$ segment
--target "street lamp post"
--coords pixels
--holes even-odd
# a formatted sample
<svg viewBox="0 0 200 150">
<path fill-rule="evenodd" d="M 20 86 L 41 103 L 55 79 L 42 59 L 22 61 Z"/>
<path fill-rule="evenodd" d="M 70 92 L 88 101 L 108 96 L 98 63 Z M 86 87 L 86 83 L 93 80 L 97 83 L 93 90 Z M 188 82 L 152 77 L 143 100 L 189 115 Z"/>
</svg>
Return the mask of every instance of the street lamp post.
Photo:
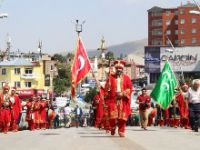
<svg viewBox="0 0 200 150">
<path fill-rule="evenodd" d="M 8 16 L 8 14 L 6 13 L 0 13 L 0 18 L 2 19 L 3 18 L 7 18 Z"/>
<path fill-rule="evenodd" d="M 200 13 L 200 6 L 197 2 L 196 0 L 193 0 L 194 4 L 197 6 L 198 10 L 190 10 L 189 13 L 194 14 L 195 14 L 199 15 Z"/>
<path fill-rule="evenodd" d="M 80 34 L 82 31 L 82 27 L 85 22 L 85 19 L 80 25 L 79 20 L 76 20 L 76 23 L 75 28 L 78 35 L 79 37 L 80 35 Z"/>
<path fill-rule="evenodd" d="M 178 59 L 178 63 L 177 63 L 179 68 L 181 72 L 182 73 L 178 76 L 180 77 L 180 81 L 185 82 L 185 80 L 182 68 L 179 60 Z M 169 41 L 170 45 L 172 48 L 173 49 L 166 49 L 165 52 L 174 53 L 175 52 L 175 48 L 168 36 L 166 36 L 168 41 Z"/>
<path fill-rule="evenodd" d="M 100 48 L 96 49 L 101 51 L 101 61 L 102 69 L 102 73 L 101 80 L 103 81 L 105 78 L 104 66 L 105 62 L 105 52 L 107 49 L 105 45 L 105 41 L 104 37 L 103 36 L 101 40 L 101 44 Z"/>
</svg>

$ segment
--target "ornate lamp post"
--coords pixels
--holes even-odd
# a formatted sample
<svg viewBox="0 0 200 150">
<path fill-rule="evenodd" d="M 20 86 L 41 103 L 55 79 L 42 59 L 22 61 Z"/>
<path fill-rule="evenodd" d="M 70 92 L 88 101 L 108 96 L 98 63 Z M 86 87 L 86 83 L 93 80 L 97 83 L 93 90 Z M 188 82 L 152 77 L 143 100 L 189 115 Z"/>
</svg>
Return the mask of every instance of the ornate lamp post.
<svg viewBox="0 0 200 150">
<path fill-rule="evenodd" d="M 79 36 L 82 31 L 82 27 L 85 22 L 85 19 L 80 25 L 79 20 L 76 20 L 75 28 L 78 35 Z"/>
<path fill-rule="evenodd" d="M 104 81 L 105 79 L 105 73 L 104 69 L 105 61 L 105 52 L 107 49 L 105 45 L 105 40 L 103 36 L 101 40 L 101 44 L 100 48 L 96 49 L 101 51 L 101 58 L 100 56 L 101 60 L 101 68 L 102 66 L 101 70 L 102 68 L 102 73 L 101 80 Z"/>
</svg>

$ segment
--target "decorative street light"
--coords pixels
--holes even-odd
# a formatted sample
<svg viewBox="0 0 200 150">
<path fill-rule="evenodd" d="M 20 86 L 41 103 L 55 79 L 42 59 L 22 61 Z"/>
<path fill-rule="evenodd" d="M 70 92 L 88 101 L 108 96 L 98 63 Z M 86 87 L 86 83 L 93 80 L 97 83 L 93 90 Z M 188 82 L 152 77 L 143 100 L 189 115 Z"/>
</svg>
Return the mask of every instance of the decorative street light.
<svg viewBox="0 0 200 150">
<path fill-rule="evenodd" d="M 198 10 L 190 10 L 189 13 L 194 14 L 195 14 L 199 15 L 200 13 L 200 5 L 194 0 L 193 1 L 196 6 L 197 6 Z"/>
<path fill-rule="evenodd" d="M 105 40 L 103 36 L 101 40 L 101 44 L 100 48 L 96 49 L 101 51 L 101 61 L 102 73 L 101 80 L 103 81 L 105 78 L 104 63 L 105 65 L 105 52 L 107 49 L 105 45 Z"/>
<path fill-rule="evenodd" d="M 78 35 L 79 36 L 82 31 L 82 28 L 83 24 L 87 21 L 84 20 L 80 25 L 79 20 L 76 20 L 76 23 L 75 28 Z"/>
<path fill-rule="evenodd" d="M 8 16 L 8 14 L 6 13 L 0 13 L 0 18 L 7 18 Z"/>
<path fill-rule="evenodd" d="M 170 44 L 170 47 L 171 45 L 172 49 L 166 49 L 165 52 L 174 53 L 176 49 L 175 48 L 168 36 L 166 34 L 167 39 Z M 178 66 L 181 72 L 180 76 L 178 77 L 180 77 L 180 81 L 186 82 L 185 81 L 183 72 L 179 59 L 178 62 Z M 177 75 L 178 75 L 178 74 L 177 73 Z"/>
</svg>

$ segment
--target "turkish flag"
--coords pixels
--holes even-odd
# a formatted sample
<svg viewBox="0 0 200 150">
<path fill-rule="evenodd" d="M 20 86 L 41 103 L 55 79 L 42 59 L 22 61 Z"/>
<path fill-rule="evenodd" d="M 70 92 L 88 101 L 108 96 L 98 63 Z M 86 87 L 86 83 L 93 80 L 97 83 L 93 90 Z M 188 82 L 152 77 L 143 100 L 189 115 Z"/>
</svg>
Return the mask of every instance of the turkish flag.
<svg viewBox="0 0 200 150">
<path fill-rule="evenodd" d="M 76 96 L 75 95 L 75 90 L 77 85 L 81 80 L 85 78 L 87 74 L 90 70 L 91 68 L 90 64 L 86 51 L 80 38 L 81 37 L 78 37 L 78 41 L 76 50 L 73 64 L 72 69 L 72 77 L 71 75 L 72 83 L 72 87 L 71 89 L 72 97 Z"/>
</svg>

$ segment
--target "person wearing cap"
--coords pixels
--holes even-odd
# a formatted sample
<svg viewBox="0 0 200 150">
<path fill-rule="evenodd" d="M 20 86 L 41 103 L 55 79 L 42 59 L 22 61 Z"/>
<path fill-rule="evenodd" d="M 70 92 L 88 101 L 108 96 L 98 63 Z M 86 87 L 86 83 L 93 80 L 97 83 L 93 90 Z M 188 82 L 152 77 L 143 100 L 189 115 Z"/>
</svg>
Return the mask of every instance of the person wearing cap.
<svg viewBox="0 0 200 150">
<path fill-rule="evenodd" d="M 191 127 L 193 131 L 198 132 L 198 130 L 200 122 L 200 79 L 194 79 L 192 82 L 192 87 L 188 89 L 187 95 L 186 96 L 187 99 L 186 103 L 187 101 L 187 105 L 189 108 L 189 120 Z"/>
<path fill-rule="evenodd" d="M 12 105 L 10 100 L 10 96 L 9 92 L 10 88 L 8 84 L 5 84 L 3 87 L 3 92 L 4 93 L 0 94 L 0 105 L 1 121 L 0 119 L 2 131 L 6 134 L 8 131 L 10 126 L 11 118 L 11 105 Z"/>
<path fill-rule="evenodd" d="M 178 104 L 179 108 L 180 116 L 180 125 L 186 129 L 187 129 L 191 128 L 189 126 L 189 111 L 186 105 L 186 97 L 189 86 L 186 83 L 184 84 L 179 88 L 179 92 L 176 96 L 176 100 Z"/>
<path fill-rule="evenodd" d="M 123 73 L 124 65 L 125 65 L 125 61 L 121 60 L 116 60 L 114 63 L 116 72 L 114 73 L 116 74 L 110 74 L 106 82 L 105 89 L 105 93 L 104 95 L 108 102 L 109 118 L 110 125 L 111 135 L 115 135 L 115 131 L 118 124 L 118 133 L 120 137 L 124 137 L 125 136 L 125 132 L 126 122 L 131 112 L 131 108 L 130 107 L 131 102 L 132 84 L 129 76 Z"/>
<path fill-rule="evenodd" d="M 139 104 L 139 111 L 140 117 L 141 127 L 145 130 L 147 130 L 148 118 L 148 114 L 147 109 L 149 109 L 150 108 L 151 100 L 150 96 L 147 94 L 147 92 L 146 88 L 143 88 L 142 90 L 142 94 L 137 97 L 136 103 Z"/>
<path fill-rule="evenodd" d="M 16 132 L 17 130 L 18 132 L 18 126 L 20 114 L 22 110 L 21 101 L 16 93 L 16 88 L 14 87 L 12 88 L 11 89 L 11 94 L 10 98 L 12 103 L 12 108 L 11 112 L 12 116 L 11 127 L 12 131 Z"/>
</svg>

